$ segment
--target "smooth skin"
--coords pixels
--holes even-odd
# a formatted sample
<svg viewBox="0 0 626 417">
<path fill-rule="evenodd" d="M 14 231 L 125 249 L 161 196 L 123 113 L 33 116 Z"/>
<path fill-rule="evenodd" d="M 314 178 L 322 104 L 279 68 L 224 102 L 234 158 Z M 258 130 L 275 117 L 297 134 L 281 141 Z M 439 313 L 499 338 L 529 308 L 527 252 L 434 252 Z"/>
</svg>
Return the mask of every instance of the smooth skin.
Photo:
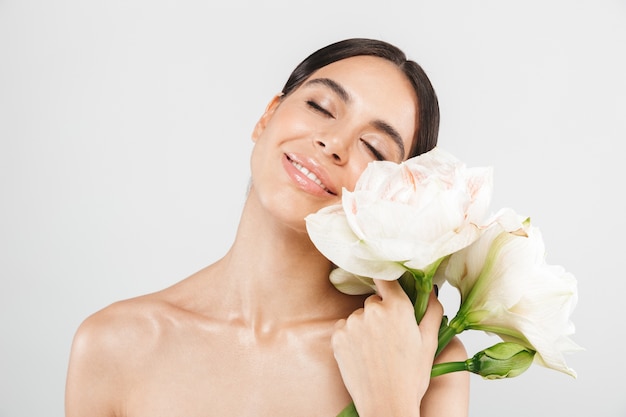
<svg viewBox="0 0 626 417">
<path fill-rule="evenodd" d="M 397 282 L 377 281 L 378 295 L 352 297 L 338 292 L 327 279 L 333 265 L 317 251 L 306 234 L 304 216 L 339 201 L 342 187 L 351 190 L 367 163 L 381 157 L 398 162 L 406 158 L 401 149 L 409 149 L 417 124 L 417 100 L 405 76 L 392 64 L 380 58 L 361 56 L 335 62 L 315 72 L 306 83 L 286 97 L 275 96 L 254 128 L 251 167 L 252 183 L 233 245 L 223 258 L 165 290 L 112 304 L 87 318 L 77 331 L 72 348 L 66 386 L 66 417 L 173 417 L 220 417 L 335 416 L 353 399 L 361 417 L 424 416 L 462 417 L 468 414 L 469 376 L 464 372 L 429 378 L 443 308 L 433 295 L 421 325 L 415 323 L 411 304 Z M 436 361 L 464 360 L 468 357 L 461 343 L 455 338 Z M 316 175 L 317 181 L 296 168 L 294 161 Z"/>
</svg>

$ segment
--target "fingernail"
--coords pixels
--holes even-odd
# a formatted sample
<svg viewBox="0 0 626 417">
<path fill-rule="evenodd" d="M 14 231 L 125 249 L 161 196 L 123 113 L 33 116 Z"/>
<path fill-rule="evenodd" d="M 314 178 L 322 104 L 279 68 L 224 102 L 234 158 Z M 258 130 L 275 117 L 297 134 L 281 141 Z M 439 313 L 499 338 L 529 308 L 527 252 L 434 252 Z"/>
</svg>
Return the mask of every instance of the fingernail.
<svg viewBox="0 0 626 417">
<path fill-rule="evenodd" d="M 433 288 L 434 291 L 436 296 L 438 297 L 438 286 L 436 285 L 434 285 Z"/>
</svg>

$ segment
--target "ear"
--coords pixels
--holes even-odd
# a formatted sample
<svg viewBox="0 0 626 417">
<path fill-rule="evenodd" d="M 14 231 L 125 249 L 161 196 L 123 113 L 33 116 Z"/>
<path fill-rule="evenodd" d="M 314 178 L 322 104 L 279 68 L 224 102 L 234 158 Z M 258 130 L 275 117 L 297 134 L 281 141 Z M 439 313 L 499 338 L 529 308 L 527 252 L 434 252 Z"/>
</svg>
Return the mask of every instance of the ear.
<svg viewBox="0 0 626 417">
<path fill-rule="evenodd" d="M 282 94 L 276 94 L 268 104 L 265 111 L 261 117 L 257 122 L 252 133 L 251 137 L 253 142 L 256 142 L 265 129 L 268 122 L 271 118 L 274 112 L 280 103 L 281 102 Z"/>
</svg>

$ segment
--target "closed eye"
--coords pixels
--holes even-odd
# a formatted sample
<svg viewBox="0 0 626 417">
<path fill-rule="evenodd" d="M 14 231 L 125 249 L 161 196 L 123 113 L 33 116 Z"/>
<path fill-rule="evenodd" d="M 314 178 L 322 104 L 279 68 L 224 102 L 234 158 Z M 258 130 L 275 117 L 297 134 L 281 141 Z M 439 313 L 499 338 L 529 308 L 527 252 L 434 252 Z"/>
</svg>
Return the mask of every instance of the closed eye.
<svg viewBox="0 0 626 417">
<path fill-rule="evenodd" d="M 366 146 L 369 151 L 377 160 L 382 161 L 386 160 L 386 158 L 374 147 L 368 142 L 362 139 L 362 143 Z"/>
<path fill-rule="evenodd" d="M 332 113 L 327 110 L 318 104 L 314 101 L 310 100 L 306 100 L 306 104 L 317 112 L 318 112 L 326 116 L 331 118 L 335 118 Z"/>
</svg>

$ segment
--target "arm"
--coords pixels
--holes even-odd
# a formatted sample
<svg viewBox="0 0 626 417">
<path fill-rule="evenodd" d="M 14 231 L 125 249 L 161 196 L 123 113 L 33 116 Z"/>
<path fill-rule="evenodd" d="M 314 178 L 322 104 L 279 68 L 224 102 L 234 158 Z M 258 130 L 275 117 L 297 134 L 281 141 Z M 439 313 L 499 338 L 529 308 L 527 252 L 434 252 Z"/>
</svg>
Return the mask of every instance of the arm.
<svg viewBox="0 0 626 417">
<path fill-rule="evenodd" d="M 119 398 L 121 386 L 119 378 L 115 376 L 116 361 L 111 352 L 111 341 L 115 339 L 114 332 L 101 316 L 102 313 L 97 313 L 81 324 L 74 338 L 71 350 L 66 384 L 65 401 L 65 417 L 111 417 L 116 416 L 114 399 Z"/>
<path fill-rule="evenodd" d="M 458 395 L 466 399 L 468 387 L 463 381 L 464 376 L 441 379 L 430 386 L 430 374 L 437 345 L 437 335 L 444 309 L 433 294 L 430 299 L 427 312 L 419 326 L 415 322 L 413 306 L 397 281 L 376 281 L 379 295 L 372 295 L 366 301 L 363 308 L 356 311 L 346 319 L 338 321 L 332 340 L 334 352 L 343 379 L 361 417 L 376 416 L 460 416 L 467 416 L 467 407 L 460 401 L 448 407 L 449 397 Z M 440 359 L 446 360 L 460 353 L 456 349 L 460 346 L 456 343 L 449 347 Z M 449 412 L 441 412 L 444 405 Z"/>
</svg>

